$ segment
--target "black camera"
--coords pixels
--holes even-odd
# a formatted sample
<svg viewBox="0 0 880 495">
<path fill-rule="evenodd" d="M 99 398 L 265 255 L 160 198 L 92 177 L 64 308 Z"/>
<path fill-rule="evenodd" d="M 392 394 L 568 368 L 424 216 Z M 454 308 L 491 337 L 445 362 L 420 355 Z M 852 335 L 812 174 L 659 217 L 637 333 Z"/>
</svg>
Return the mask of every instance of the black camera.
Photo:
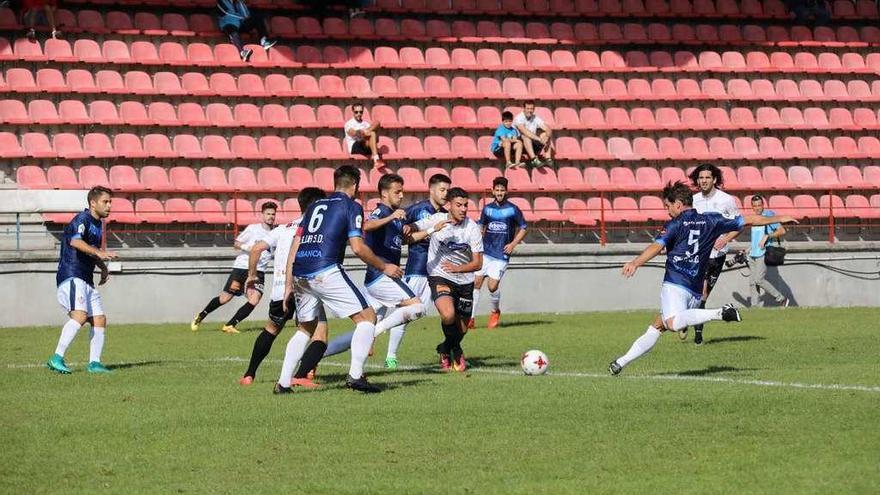
<svg viewBox="0 0 880 495">
<path fill-rule="evenodd" d="M 725 261 L 725 265 L 728 269 L 735 265 L 740 264 L 746 265 L 748 261 L 745 251 L 738 251 L 733 254 L 733 259 Z"/>
</svg>

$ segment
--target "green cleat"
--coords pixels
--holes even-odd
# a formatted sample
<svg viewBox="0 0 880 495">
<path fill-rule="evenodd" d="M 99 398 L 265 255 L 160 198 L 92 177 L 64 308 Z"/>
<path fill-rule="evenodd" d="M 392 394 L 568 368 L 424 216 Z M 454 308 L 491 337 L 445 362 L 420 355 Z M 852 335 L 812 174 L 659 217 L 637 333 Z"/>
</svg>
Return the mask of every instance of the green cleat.
<svg viewBox="0 0 880 495">
<path fill-rule="evenodd" d="M 103 365 L 103 364 L 97 361 L 92 361 L 87 366 L 87 371 L 90 373 L 111 373 L 111 370 Z"/>
<path fill-rule="evenodd" d="M 46 366 L 51 370 L 61 374 L 70 374 L 71 370 L 67 367 L 62 356 L 55 354 L 47 361 Z"/>
<path fill-rule="evenodd" d="M 385 361 L 385 367 L 390 370 L 394 370 L 398 369 L 398 362 L 396 358 L 394 357 L 388 357 Z"/>
</svg>

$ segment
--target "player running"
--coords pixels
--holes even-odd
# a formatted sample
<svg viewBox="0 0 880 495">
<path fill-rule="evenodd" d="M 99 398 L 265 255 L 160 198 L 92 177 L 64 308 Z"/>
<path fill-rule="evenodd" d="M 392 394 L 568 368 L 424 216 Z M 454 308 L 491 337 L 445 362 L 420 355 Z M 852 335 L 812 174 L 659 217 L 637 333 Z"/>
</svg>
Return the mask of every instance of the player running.
<svg viewBox="0 0 880 495">
<path fill-rule="evenodd" d="M 256 242 L 250 251 L 248 262 L 248 275 L 245 285 L 246 289 L 254 287 L 261 281 L 257 267 L 265 251 L 270 252 L 275 258 L 269 309 L 269 318 L 264 329 L 255 340 L 247 371 L 238 382 L 245 386 L 252 384 L 258 368 L 270 351 L 275 339 L 294 314 L 295 306 L 291 300 L 287 301 L 287 310 L 283 310 L 284 302 L 286 267 L 286 261 L 301 219 L 297 219 L 287 224 L 276 227 L 262 240 Z M 297 198 L 301 211 L 305 211 L 314 201 L 327 197 L 323 190 L 315 187 L 307 187 L 300 192 Z M 319 323 L 316 330 L 316 338 L 323 334 L 326 342 L 326 319 L 319 318 Z"/>
<path fill-rule="evenodd" d="M 461 345 L 472 313 L 474 274 L 483 265 L 483 243 L 481 231 L 477 224 L 467 217 L 468 195 L 462 188 L 452 187 L 447 194 L 447 213 L 436 213 L 415 223 L 414 228 L 418 231 L 426 231 L 430 238 L 427 266 L 432 297 L 440 317 L 445 340 L 437 346 L 441 370 L 465 371 L 467 366 Z M 448 220 L 448 224 L 439 231 L 436 227 L 439 223 Z"/>
<path fill-rule="evenodd" d="M 220 294 L 211 300 L 201 312 L 197 314 L 191 323 L 191 331 L 197 331 L 204 318 L 213 311 L 231 301 L 233 297 L 245 294 L 245 284 L 248 273 L 248 262 L 249 254 L 253 246 L 267 236 L 274 226 L 277 209 L 277 204 L 271 201 L 263 204 L 261 208 L 262 222 L 250 225 L 238 235 L 234 242 L 234 248 L 240 251 L 234 262 L 232 270 Z M 265 280 L 265 273 L 272 261 L 272 254 L 268 251 L 264 251 L 258 265 L 258 281 L 253 286 L 253 290 L 248 290 L 246 294 L 247 301 L 238 310 L 235 314 L 221 329 L 224 333 L 235 334 L 241 333 L 236 328 L 237 324 L 247 318 L 262 298 Z"/>
<path fill-rule="evenodd" d="M 88 208 L 76 215 L 63 231 L 58 269 L 56 274 L 57 294 L 58 301 L 68 314 L 69 320 L 64 324 L 55 352 L 46 364 L 50 370 L 63 374 L 72 373 L 64 361 L 65 352 L 82 326 L 91 323 L 89 361 L 86 370 L 91 373 L 106 373 L 111 371 L 100 362 L 105 339 L 106 319 L 99 292 L 94 286 L 93 273 L 96 266 L 100 269 L 101 275 L 98 285 L 104 285 L 109 279 L 109 272 L 105 262 L 116 257 L 115 253 L 101 249 L 103 234 L 102 219 L 107 218 L 111 210 L 111 189 L 99 186 L 91 189 L 87 195 Z"/>
<path fill-rule="evenodd" d="M 348 388 L 367 393 L 381 392 L 379 388 L 369 383 L 363 373 L 363 368 L 373 341 L 376 324 L 376 315 L 359 289 L 355 286 L 342 267 L 346 245 L 350 245 L 353 253 L 366 263 L 390 278 L 401 278 L 402 272 L 397 265 L 382 261 L 363 241 L 363 208 L 353 200 L 358 191 L 361 172 L 353 166 L 343 165 L 334 172 L 334 193 L 313 203 L 304 214 L 287 261 L 285 292 L 285 302 L 291 293 L 295 295 L 298 329 L 288 343 L 280 376 L 273 392 L 277 394 L 292 393 L 290 385 L 295 366 L 301 359 L 312 334 L 316 330 L 322 302 L 336 315 L 350 317 L 356 325 L 351 346 L 351 363 L 346 382 Z"/>
<path fill-rule="evenodd" d="M 487 325 L 489 329 L 498 327 L 500 323 L 500 303 L 501 299 L 500 282 L 507 268 L 511 254 L 525 237 L 527 225 L 520 209 L 508 200 L 508 179 L 501 177 L 495 177 L 492 192 L 494 200 L 483 208 L 479 222 L 482 228 L 484 255 L 482 268 L 476 273 L 473 296 L 473 308 L 475 313 L 478 305 L 479 297 L 484 278 L 488 277 L 488 287 L 492 309 Z M 475 327 L 475 318 L 471 317 L 468 324 L 469 330 Z"/>
<path fill-rule="evenodd" d="M 717 309 L 698 309 L 709 258 L 714 243 L 722 235 L 740 230 L 746 225 L 762 225 L 797 222 L 792 217 L 786 216 L 767 217 L 758 215 L 738 216 L 729 219 L 717 213 L 698 213 L 692 206 L 694 197 L 687 185 L 681 182 L 667 184 L 662 193 L 662 199 L 672 219 L 665 226 L 660 236 L 637 257 L 623 267 L 622 273 L 625 278 L 633 277 L 639 267 L 656 256 L 665 248 L 667 252 L 666 268 L 660 296 L 661 302 L 661 312 L 643 335 L 634 342 L 628 352 L 610 363 L 608 369 L 611 375 L 617 375 L 629 364 L 652 349 L 664 330 L 677 331 L 689 325 L 696 325 L 715 320 L 732 321 L 742 321 L 739 312 L 731 303 Z"/>
</svg>

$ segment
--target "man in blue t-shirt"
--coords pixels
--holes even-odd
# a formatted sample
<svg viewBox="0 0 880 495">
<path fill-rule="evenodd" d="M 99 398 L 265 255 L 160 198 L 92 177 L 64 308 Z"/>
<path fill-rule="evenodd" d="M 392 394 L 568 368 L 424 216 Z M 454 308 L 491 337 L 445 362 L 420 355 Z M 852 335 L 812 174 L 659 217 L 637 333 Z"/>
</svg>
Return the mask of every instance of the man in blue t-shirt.
<svg viewBox="0 0 880 495">
<path fill-rule="evenodd" d="M 80 328 L 87 322 L 91 323 L 89 362 L 86 370 L 91 373 L 106 373 L 111 371 L 100 362 L 105 336 L 106 319 L 99 294 L 94 285 L 93 273 L 96 266 L 102 271 L 98 285 L 106 284 L 110 276 L 105 262 L 116 257 L 115 253 L 102 249 L 103 233 L 102 219 L 109 217 L 111 206 L 111 190 L 99 186 L 91 189 L 87 195 L 89 208 L 77 214 L 64 230 L 61 243 L 59 264 L 56 276 L 57 298 L 69 317 L 63 328 L 54 354 L 46 364 L 50 370 L 68 375 L 71 371 L 64 362 L 64 355 Z"/>
<path fill-rule="evenodd" d="M 527 225 L 521 210 L 507 199 L 508 191 L 508 180 L 503 177 L 498 177 L 493 180 L 492 192 L 494 200 L 483 208 L 479 221 L 483 236 L 484 253 L 482 269 L 476 273 L 473 297 L 473 307 L 476 311 L 484 278 L 488 277 L 488 286 L 492 308 L 487 325 L 489 329 L 498 327 L 500 323 L 500 282 L 507 268 L 510 256 L 525 237 Z M 473 316 L 468 323 L 468 328 L 474 328 L 475 322 Z"/>
<path fill-rule="evenodd" d="M 342 266 L 346 246 L 350 245 L 353 253 L 366 263 L 390 278 L 401 278 L 402 272 L 396 264 L 386 262 L 376 256 L 363 239 L 363 209 L 353 198 L 357 195 L 361 173 L 355 166 L 343 165 L 334 172 L 334 193 L 311 204 L 303 216 L 287 260 L 284 305 L 285 311 L 289 294 L 295 295 L 298 330 L 292 337 L 287 347 L 280 377 L 274 389 L 275 393 L 292 393 L 290 386 L 295 366 L 300 360 L 318 323 L 322 303 L 339 316 L 351 318 L 356 325 L 351 346 L 351 367 L 345 383 L 348 388 L 367 393 L 380 392 L 378 388 L 368 382 L 363 374 L 363 368 L 374 338 L 376 315 L 357 286 L 350 279 Z"/>
<path fill-rule="evenodd" d="M 628 279 L 635 274 L 638 268 L 656 256 L 665 248 L 667 255 L 665 274 L 661 288 L 661 312 L 643 335 L 635 341 L 629 351 L 609 364 L 609 372 L 613 375 L 618 375 L 624 367 L 653 348 L 663 331 L 678 331 L 685 327 L 705 323 L 712 320 L 741 321 L 740 313 L 731 303 L 717 309 L 699 309 L 708 261 L 715 241 L 723 234 L 740 230 L 746 225 L 768 225 L 776 223 L 796 223 L 795 219 L 787 216 L 767 217 L 759 215 L 739 216 L 727 218 L 717 213 L 698 213 L 693 207 L 693 194 L 685 183 L 670 183 L 663 189 L 661 197 L 672 219 L 666 224 L 662 233 L 637 258 L 623 266 L 622 275 Z"/>
<path fill-rule="evenodd" d="M 523 150 L 523 146 L 520 133 L 513 125 L 513 115 L 509 110 L 502 112 L 502 121 L 495 131 L 493 137 L 490 147 L 490 150 L 497 158 L 505 160 L 507 169 L 523 165 L 521 161 Z"/>
<path fill-rule="evenodd" d="M 759 287 L 772 297 L 779 306 L 785 307 L 789 306 L 789 300 L 784 296 L 765 278 L 767 269 L 764 258 L 767 244 L 774 240 L 778 243 L 787 230 L 779 223 L 763 226 L 755 226 L 751 228 L 751 235 L 750 248 L 747 259 L 750 272 L 749 280 L 750 292 L 750 307 L 760 306 Z M 761 195 L 757 194 L 751 198 L 751 204 L 754 214 L 770 217 L 774 216 L 774 212 L 764 209 L 764 199 Z"/>
</svg>

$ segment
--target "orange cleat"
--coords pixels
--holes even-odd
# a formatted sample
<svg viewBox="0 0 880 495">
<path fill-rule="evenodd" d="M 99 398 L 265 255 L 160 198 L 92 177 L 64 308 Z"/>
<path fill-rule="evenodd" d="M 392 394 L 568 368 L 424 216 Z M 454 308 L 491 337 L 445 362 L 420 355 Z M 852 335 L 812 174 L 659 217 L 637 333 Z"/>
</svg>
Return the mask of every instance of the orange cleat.
<svg viewBox="0 0 880 495">
<path fill-rule="evenodd" d="M 318 388 L 322 385 L 308 378 L 293 378 L 291 382 L 291 387 L 302 387 L 308 389 L 313 389 Z"/>
<path fill-rule="evenodd" d="M 500 324 L 500 320 L 501 312 L 499 311 L 491 311 L 488 321 L 487 328 L 492 329 L 497 328 Z"/>
<path fill-rule="evenodd" d="M 456 359 L 453 359 L 452 366 L 454 371 L 459 372 L 465 372 L 467 368 L 467 363 L 463 354 Z"/>
<path fill-rule="evenodd" d="M 252 385 L 254 378 L 250 376 L 243 376 L 239 381 L 239 385 L 244 386 L 248 386 Z"/>
<path fill-rule="evenodd" d="M 471 330 L 474 329 L 475 329 L 475 320 L 474 318 L 470 318 L 467 325 L 467 329 Z"/>
<path fill-rule="evenodd" d="M 440 370 L 444 372 L 452 370 L 452 366 L 450 356 L 449 354 L 441 353 L 439 354 Z"/>
</svg>

